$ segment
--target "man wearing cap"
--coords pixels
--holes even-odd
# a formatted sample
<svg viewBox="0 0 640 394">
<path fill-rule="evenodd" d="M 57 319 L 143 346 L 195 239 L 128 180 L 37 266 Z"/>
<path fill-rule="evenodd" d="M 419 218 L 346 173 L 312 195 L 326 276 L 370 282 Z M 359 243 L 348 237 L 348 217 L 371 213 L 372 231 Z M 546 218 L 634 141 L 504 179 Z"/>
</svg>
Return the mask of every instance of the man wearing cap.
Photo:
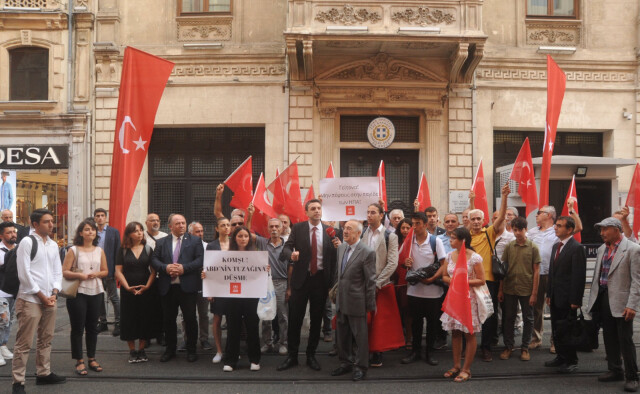
<svg viewBox="0 0 640 394">
<path fill-rule="evenodd" d="M 636 312 L 640 306 L 640 246 L 622 236 L 622 224 L 618 219 L 611 217 L 596 224 L 595 228 L 599 231 L 604 243 L 598 250 L 597 257 L 587 310 L 592 314 L 594 321 L 599 322 L 603 329 L 603 335 L 608 363 L 608 372 L 598 377 L 599 382 L 608 382 L 626 380 L 624 387 L 625 391 L 634 392 L 638 389 L 638 371 L 635 345 L 633 341 L 633 322 Z M 624 371 L 621 365 L 624 359 Z"/>
</svg>

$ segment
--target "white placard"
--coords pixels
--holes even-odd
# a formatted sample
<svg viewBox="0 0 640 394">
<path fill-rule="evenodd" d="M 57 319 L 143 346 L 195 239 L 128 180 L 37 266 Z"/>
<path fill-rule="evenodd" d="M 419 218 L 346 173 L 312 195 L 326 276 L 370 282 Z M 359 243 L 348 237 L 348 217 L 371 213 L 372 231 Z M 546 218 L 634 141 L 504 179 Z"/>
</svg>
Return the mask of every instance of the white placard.
<svg viewBox="0 0 640 394">
<path fill-rule="evenodd" d="M 465 210 L 469 207 L 469 191 L 451 191 L 449 197 L 449 208 L 450 212 L 459 213 L 463 212 Z"/>
<path fill-rule="evenodd" d="M 379 202 L 379 182 L 377 177 L 344 177 L 342 178 L 327 178 L 320 180 L 320 195 L 322 198 L 322 220 L 327 221 L 362 220 L 366 220 L 368 205 Z"/>
<path fill-rule="evenodd" d="M 203 269 L 205 273 L 205 279 L 203 279 L 203 297 L 255 298 L 265 297 L 267 293 L 268 268 L 268 251 L 208 251 L 204 253 Z"/>
</svg>

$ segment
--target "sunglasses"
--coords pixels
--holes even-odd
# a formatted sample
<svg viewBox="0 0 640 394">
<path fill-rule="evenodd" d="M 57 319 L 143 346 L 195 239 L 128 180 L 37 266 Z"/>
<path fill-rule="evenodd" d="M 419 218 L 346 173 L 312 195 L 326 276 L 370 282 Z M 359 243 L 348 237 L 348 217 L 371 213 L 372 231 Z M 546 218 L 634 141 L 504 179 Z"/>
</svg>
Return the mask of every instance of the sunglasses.
<svg viewBox="0 0 640 394">
<path fill-rule="evenodd" d="M 231 226 L 232 227 L 239 226 L 243 224 L 241 223 L 232 223 Z"/>
</svg>

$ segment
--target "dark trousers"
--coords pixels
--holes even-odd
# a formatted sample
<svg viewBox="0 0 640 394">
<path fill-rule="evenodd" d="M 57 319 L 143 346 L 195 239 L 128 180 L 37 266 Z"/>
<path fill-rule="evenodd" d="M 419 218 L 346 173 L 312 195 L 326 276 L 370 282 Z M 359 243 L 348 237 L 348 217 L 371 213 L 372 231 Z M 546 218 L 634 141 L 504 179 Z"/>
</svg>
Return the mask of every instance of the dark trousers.
<svg viewBox="0 0 640 394">
<path fill-rule="evenodd" d="M 603 335 L 609 370 L 615 372 L 623 374 L 622 361 L 624 359 L 624 372 L 626 380 L 638 380 L 638 370 L 636 358 L 636 349 L 633 340 L 633 320 L 627 321 L 621 317 L 613 317 L 611 313 L 607 289 L 600 288 L 598 297 L 592 309 L 592 313 L 594 320 L 599 321 L 603 329 Z"/>
<path fill-rule="evenodd" d="M 504 294 L 504 306 L 505 318 L 503 324 L 503 334 L 505 346 L 509 349 L 513 349 L 515 344 L 514 334 L 515 328 L 515 322 L 519 303 L 522 311 L 523 321 L 523 325 L 521 345 L 521 349 L 528 349 L 531 340 L 533 328 L 533 308 L 529 303 L 530 295 L 520 296 L 508 294 Z"/>
<path fill-rule="evenodd" d="M 577 310 L 570 309 L 570 305 L 560 308 L 555 306 L 552 298 L 550 308 L 551 316 L 552 334 L 556 350 L 557 357 L 569 365 L 574 365 L 578 363 L 578 359 L 575 346 L 562 345 L 557 336 L 557 330 L 556 326 L 558 321 L 567 319 L 570 317 L 577 318 Z"/>
<path fill-rule="evenodd" d="M 324 279 L 323 271 L 318 271 L 315 276 L 308 275 L 304 285 L 299 289 L 291 289 L 291 295 L 289 299 L 288 345 L 288 352 L 290 357 L 297 358 L 299 349 L 301 329 L 306 312 L 307 303 L 309 303 L 310 323 L 309 337 L 306 352 L 306 356 L 314 356 L 318 345 L 320 334 L 323 315 L 328 292 Z"/>
<path fill-rule="evenodd" d="M 83 359 L 83 348 L 82 341 L 83 333 L 86 333 L 86 349 L 88 358 L 95 358 L 95 354 L 97 342 L 98 332 L 97 324 L 101 306 L 104 304 L 103 299 L 103 293 L 96 295 L 86 295 L 79 292 L 75 298 L 66 300 L 66 304 L 69 314 L 71 329 L 70 337 L 71 341 L 72 359 Z"/>
<path fill-rule="evenodd" d="M 494 312 L 491 316 L 486 319 L 482 326 L 482 331 L 481 348 L 491 351 L 491 345 L 494 338 L 497 334 L 497 329 L 498 323 L 497 314 L 498 313 Z M 495 281 L 486 281 L 486 284 L 490 293 L 492 299 L 494 311 L 498 310 L 498 300 L 499 282 Z"/>
<path fill-rule="evenodd" d="M 441 312 L 441 298 L 424 298 L 408 296 L 408 302 L 409 312 L 412 317 L 412 346 L 414 352 L 420 354 L 422 345 L 423 319 L 427 319 L 427 328 L 426 341 L 427 347 L 426 353 L 433 347 L 438 334 L 441 328 L 441 324 L 439 319 Z"/>
<path fill-rule="evenodd" d="M 248 355 L 250 363 L 259 364 L 261 355 L 260 348 L 259 325 L 259 319 L 257 315 L 258 298 L 230 298 L 225 301 L 227 311 L 226 315 L 227 325 L 227 339 L 223 361 L 224 365 L 228 365 L 235 368 L 238 360 L 243 317 L 246 329 L 246 339 L 248 350 Z"/>
<path fill-rule="evenodd" d="M 166 351 L 175 353 L 177 345 L 177 327 L 176 320 L 178 313 L 178 307 L 181 310 L 185 324 L 187 338 L 186 339 L 186 348 L 188 353 L 195 353 L 198 334 L 198 325 L 196 315 L 197 292 L 187 293 L 182 290 L 179 284 L 175 284 L 170 286 L 167 294 L 163 295 L 161 299 L 162 301 L 164 326 L 166 346 Z"/>
<path fill-rule="evenodd" d="M 112 277 L 106 277 L 102 279 L 104 289 L 108 299 L 112 303 L 114 310 L 114 314 L 115 322 L 119 324 L 120 318 L 120 301 L 118 292 L 116 279 Z M 104 301 L 100 309 L 99 320 L 103 323 L 107 323 L 106 308 Z"/>
</svg>

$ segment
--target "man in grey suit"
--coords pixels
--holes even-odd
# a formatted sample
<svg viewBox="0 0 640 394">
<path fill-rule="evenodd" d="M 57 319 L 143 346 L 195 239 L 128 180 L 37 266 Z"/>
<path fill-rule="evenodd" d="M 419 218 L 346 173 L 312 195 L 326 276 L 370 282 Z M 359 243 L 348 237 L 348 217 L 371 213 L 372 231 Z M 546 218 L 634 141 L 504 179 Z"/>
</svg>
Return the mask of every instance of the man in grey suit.
<svg viewBox="0 0 640 394">
<path fill-rule="evenodd" d="M 587 310 L 592 314 L 594 320 L 601 323 L 603 330 L 603 335 L 608 363 L 608 372 L 598 377 L 600 382 L 608 382 L 626 380 L 624 387 L 625 391 L 634 392 L 638 389 L 638 371 L 635 345 L 633 341 L 633 321 L 640 304 L 640 246 L 627 240 L 622 234 L 622 225 L 618 219 L 611 217 L 604 220 L 594 226 L 599 230 L 604 243 L 598 250 L 597 257 Z M 624 361 L 624 372 L 622 366 L 621 354 Z"/>
<path fill-rule="evenodd" d="M 344 242 L 338 248 L 336 312 L 337 310 L 337 339 L 338 353 L 341 363 L 340 367 L 332 372 L 332 376 L 338 376 L 353 371 L 352 380 L 357 381 L 364 379 L 368 365 L 368 339 L 367 312 L 376 310 L 375 295 L 375 265 L 376 261 L 375 252 L 360 240 L 363 228 L 361 223 L 353 220 L 346 223 L 344 229 Z M 354 340 L 357 347 L 357 354 L 353 346 Z"/>
</svg>

